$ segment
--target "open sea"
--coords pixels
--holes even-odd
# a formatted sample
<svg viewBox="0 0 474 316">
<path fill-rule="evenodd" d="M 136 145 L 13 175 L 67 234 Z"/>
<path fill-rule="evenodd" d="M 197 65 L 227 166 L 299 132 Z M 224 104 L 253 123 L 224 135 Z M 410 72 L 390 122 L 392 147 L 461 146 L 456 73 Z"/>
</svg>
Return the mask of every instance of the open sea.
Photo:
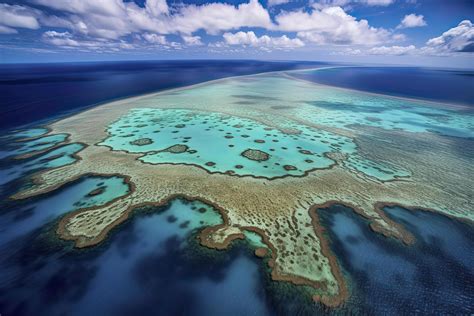
<svg viewBox="0 0 474 316">
<path fill-rule="evenodd" d="M 147 61 L 67 63 L 47 64 L 8 64 L 0 65 L 0 93 L 1 97 L 0 120 L 0 129 L 12 128 L 31 123 L 43 122 L 79 111 L 108 101 L 195 84 L 225 77 L 253 74 L 262 72 L 319 67 L 324 64 L 315 62 L 271 62 L 249 61 L 215 61 L 197 60 L 195 61 Z"/>
<path fill-rule="evenodd" d="M 474 226 L 437 214 L 394 207 L 386 208 L 387 215 L 410 231 L 417 238 L 415 245 L 408 247 L 371 231 L 366 221 L 347 208 L 336 206 L 318 211 L 326 229 L 332 251 L 336 254 L 352 294 L 348 302 L 339 309 L 331 310 L 311 302 L 296 286 L 271 281 L 266 263 L 253 255 L 254 245 L 241 240 L 226 251 L 209 250 L 198 245 L 195 236 L 203 226 L 219 224 L 221 219 L 216 211 L 197 202 L 175 200 L 165 207 L 137 210 L 132 218 L 112 231 L 107 239 L 98 246 L 86 249 L 77 249 L 69 242 L 57 239 L 55 230 L 61 217 L 78 208 L 103 204 L 128 193 L 128 188 L 120 177 L 84 177 L 54 192 L 22 201 L 12 201 L 7 198 L 29 183 L 26 176 L 41 168 L 51 167 L 52 161 L 27 160 L 25 166 L 1 154 L 9 145 L 8 138 L 0 137 L 0 301 L 0 315 L 263 315 L 367 314 L 371 315 L 436 314 L 472 315 L 474 311 Z M 215 61 L 178 61 L 149 62 L 74 63 L 66 64 L 0 65 L 0 129 L 4 137 L 10 130 L 44 124 L 50 121 L 108 101 L 193 84 L 224 77 L 271 71 L 323 67 L 327 64 L 304 62 Z M 346 67 L 292 75 L 318 83 L 372 92 L 474 106 L 474 72 L 418 68 L 384 68 Z M 80 148 L 65 148 L 63 159 L 67 159 Z M 88 193 L 100 187 L 102 194 L 93 196 Z M 207 212 L 197 212 L 204 207 Z"/>
<path fill-rule="evenodd" d="M 435 68 L 407 67 L 343 67 L 331 68 L 329 67 L 318 71 L 295 74 L 294 76 L 307 80 L 322 84 L 370 92 L 395 96 L 466 105 L 474 107 L 474 70 L 447 69 Z"/>
</svg>

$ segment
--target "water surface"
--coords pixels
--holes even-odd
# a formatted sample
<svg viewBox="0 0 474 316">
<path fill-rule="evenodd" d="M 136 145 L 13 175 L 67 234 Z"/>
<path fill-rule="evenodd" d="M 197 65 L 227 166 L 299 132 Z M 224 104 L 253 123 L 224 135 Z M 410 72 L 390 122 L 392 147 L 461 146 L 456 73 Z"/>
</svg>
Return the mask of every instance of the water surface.
<svg viewBox="0 0 474 316">
<path fill-rule="evenodd" d="M 40 121 L 47 121 L 53 118 L 73 113 L 90 106 L 115 99 L 139 95 L 177 87 L 181 87 L 202 82 L 225 77 L 272 71 L 316 67 L 323 64 L 316 62 L 270 62 L 246 60 L 242 61 L 234 60 L 189 60 L 171 61 L 137 61 L 31 64 L 14 64 L 0 65 L 0 94 L 2 98 L 2 105 L 0 119 L 0 130 L 17 127 L 22 125 Z"/>
<path fill-rule="evenodd" d="M 474 92 L 472 88 L 474 85 L 474 70 L 462 70 L 431 68 L 407 67 L 341 67 L 339 68 L 330 68 L 318 71 L 306 72 L 295 74 L 297 77 L 323 84 L 371 92 L 391 95 L 451 103 L 457 103 L 474 106 Z"/>
<path fill-rule="evenodd" d="M 348 304 L 348 308 L 372 314 L 395 315 L 415 313 L 431 314 L 435 311 L 440 314 L 472 314 L 474 310 L 474 236 L 474 227 L 435 213 L 419 211 L 411 211 L 398 207 L 386 208 L 388 215 L 406 227 L 416 237 L 416 243 L 411 246 L 406 246 L 397 241 L 373 232 L 366 221 L 349 209 L 341 206 L 334 206 L 320 211 L 323 226 L 328 227 L 328 235 L 331 240 L 331 247 L 345 270 L 352 288 L 352 295 Z"/>
</svg>

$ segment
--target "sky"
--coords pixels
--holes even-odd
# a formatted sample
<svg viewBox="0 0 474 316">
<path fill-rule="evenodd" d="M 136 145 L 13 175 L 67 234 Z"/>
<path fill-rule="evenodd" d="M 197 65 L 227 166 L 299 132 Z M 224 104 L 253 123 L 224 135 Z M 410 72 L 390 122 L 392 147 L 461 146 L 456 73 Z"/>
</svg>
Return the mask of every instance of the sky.
<svg viewBox="0 0 474 316">
<path fill-rule="evenodd" d="M 474 68 L 474 0 L 272 0 L 188 0 L 184 1 L 166 0 L 32 0 L 14 1 L 0 0 L 0 63 L 119 60 L 202 59 L 308 60 L 356 63 L 401 64 L 428 66 Z"/>
</svg>

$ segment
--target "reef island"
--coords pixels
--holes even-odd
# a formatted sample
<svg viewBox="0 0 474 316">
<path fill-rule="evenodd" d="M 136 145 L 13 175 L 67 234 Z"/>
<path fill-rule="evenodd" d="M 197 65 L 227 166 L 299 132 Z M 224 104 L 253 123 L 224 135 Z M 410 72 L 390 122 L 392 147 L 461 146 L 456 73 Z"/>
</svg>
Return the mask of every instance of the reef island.
<svg viewBox="0 0 474 316">
<path fill-rule="evenodd" d="M 331 252 L 324 230 L 319 223 L 318 210 L 333 204 L 346 205 L 368 220 L 373 231 L 409 244 L 413 242 L 413 235 L 385 215 L 383 207 L 391 205 L 434 211 L 469 222 L 473 220 L 474 169 L 472 164 L 474 129 L 472 115 L 463 107 L 384 96 L 318 85 L 298 79 L 289 71 L 223 79 L 188 87 L 108 103 L 52 123 L 37 135 L 27 135 L 18 141 L 24 144 L 16 159 L 32 158 L 42 153 L 46 163 L 62 156 L 62 162 L 34 174 L 30 185 L 13 195 L 12 199 L 23 199 L 47 193 L 85 176 L 121 177 L 129 188 L 123 195 L 99 206 L 86 206 L 64 216 L 56 227 L 60 238 L 74 241 L 76 247 L 91 247 L 103 241 L 111 230 L 127 220 L 137 207 L 163 205 L 178 197 L 201 201 L 219 211 L 223 223 L 205 228 L 197 235 L 202 246 L 224 250 L 236 239 L 259 238 L 259 247 L 254 251 L 269 266 L 273 280 L 308 286 L 315 300 L 329 306 L 338 306 L 349 296 L 349 290 L 336 258 Z M 102 193 L 99 188 L 90 192 L 90 197 Z M 459 150 L 459 146 L 472 150 Z"/>
</svg>

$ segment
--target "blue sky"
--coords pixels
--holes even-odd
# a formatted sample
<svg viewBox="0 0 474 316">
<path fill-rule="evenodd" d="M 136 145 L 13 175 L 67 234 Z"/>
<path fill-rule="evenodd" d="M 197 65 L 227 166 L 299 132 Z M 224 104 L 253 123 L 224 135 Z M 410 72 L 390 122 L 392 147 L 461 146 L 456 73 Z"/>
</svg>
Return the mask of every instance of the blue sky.
<svg viewBox="0 0 474 316">
<path fill-rule="evenodd" d="M 422 65 L 474 68 L 474 1 L 400 0 L 238 0 L 218 1 L 205 0 L 183 1 L 149 0 L 40 0 L 0 1 L 0 63 L 152 59 L 181 59 L 222 58 L 237 59 L 242 58 L 272 60 L 309 60 Z"/>
</svg>

